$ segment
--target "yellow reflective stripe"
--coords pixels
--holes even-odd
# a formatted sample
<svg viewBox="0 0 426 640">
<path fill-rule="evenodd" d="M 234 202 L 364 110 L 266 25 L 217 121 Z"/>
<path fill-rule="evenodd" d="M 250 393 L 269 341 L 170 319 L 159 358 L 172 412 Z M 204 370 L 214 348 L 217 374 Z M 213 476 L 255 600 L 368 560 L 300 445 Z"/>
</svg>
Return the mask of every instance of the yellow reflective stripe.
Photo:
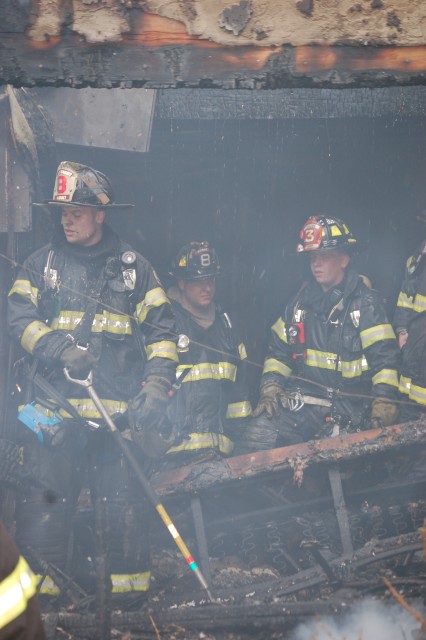
<svg viewBox="0 0 426 640">
<path fill-rule="evenodd" d="M 102 418 L 91 399 L 76 399 L 72 398 L 68 400 L 76 409 L 81 417 L 86 418 Z M 127 409 L 127 402 L 117 400 L 101 399 L 102 404 L 104 405 L 110 415 L 118 413 L 123 414 Z M 40 411 L 49 417 L 53 417 L 56 413 L 35 402 L 35 407 Z M 58 412 L 61 417 L 68 418 L 72 417 L 64 410 L 60 408 Z M 49 401 L 54 403 L 54 399 Z"/>
<path fill-rule="evenodd" d="M 29 280 L 21 280 L 17 279 L 14 283 L 8 295 L 10 296 L 14 294 L 17 294 L 24 297 L 29 300 L 36 307 L 38 307 L 38 295 L 39 291 L 37 287 L 32 286 Z"/>
<path fill-rule="evenodd" d="M 397 302 L 397 307 L 401 308 L 412 309 L 413 307 L 413 298 L 408 296 L 405 292 L 401 291 L 399 294 Z"/>
<path fill-rule="evenodd" d="M 240 359 L 243 360 L 247 358 L 247 352 L 244 343 L 240 343 L 238 346 L 239 356 L 240 354 Z"/>
<path fill-rule="evenodd" d="M 426 311 L 426 296 L 420 295 L 422 294 L 417 293 L 414 299 L 414 303 L 413 307 L 414 311 L 421 313 L 422 312 Z"/>
<path fill-rule="evenodd" d="M 309 366 L 328 370 L 332 371 L 336 370 L 336 366 L 337 354 L 330 352 L 325 352 L 309 349 L 306 352 L 306 365 Z M 359 377 L 363 372 L 368 370 L 368 364 L 366 359 L 363 355 L 362 357 L 351 361 L 339 361 L 337 369 L 344 378 L 352 378 Z"/>
<path fill-rule="evenodd" d="M 233 451 L 234 444 L 226 435 L 207 432 L 205 433 L 190 433 L 183 442 L 168 449 L 167 454 L 183 451 L 190 451 L 208 448 L 213 448 L 217 449 L 222 453 L 226 455 L 230 454 Z"/>
<path fill-rule="evenodd" d="M 417 403 L 419 404 L 426 405 L 426 388 L 415 385 L 411 382 L 410 389 L 409 398 L 413 400 Z"/>
<path fill-rule="evenodd" d="M 339 370 L 344 378 L 353 378 L 358 377 L 365 371 L 369 370 L 368 364 L 366 359 L 363 355 L 361 358 L 351 361 L 343 361 L 339 362 L 338 370 Z"/>
<path fill-rule="evenodd" d="M 209 379 L 220 380 L 224 379 L 236 382 L 237 366 L 228 362 L 210 363 L 199 363 L 192 365 L 191 369 L 182 382 L 182 384 L 197 381 Z M 178 372 L 188 368 L 187 364 L 178 366 Z"/>
<path fill-rule="evenodd" d="M 111 574 L 112 589 L 112 593 L 145 592 L 149 590 L 151 572 L 147 572 L 131 574 Z"/>
<path fill-rule="evenodd" d="M 271 330 L 276 333 L 276 334 L 280 340 L 287 344 L 288 342 L 285 322 L 284 322 L 282 318 L 281 317 L 272 325 Z"/>
<path fill-rule="evenodd" d="M 267 358 L 264 363 L 263 374 L 270 373 L 277 373 L 285 377 L 289 377 L 291 373 L 292 369 L 280 361 L 276 359 L 272 358 Z"/>
<path fill-rule="evenodd" d="M 411 383 L 411 378 L 405 377 L 407 376 L 400 376 L 399 385 L 399 391 L 405 395 L 409 395 L 410 391 Z"/>
<path fill-rule="evenodd" d="M 230 419 L 237 418 L 242 418 L 251 415 L 252 411 L 251 403 L 248 401 L 240 401 L 242 402 L 229 403 L 227 408 L 226 417 Z"/>
<path fill-rule="evenodd" d="M 178 362 L 178 357 L 176 345 L 173 341 L 160 341 L 146 346 L 147 359 L 150 360 L 155 357 L 159 357 L 169 359 Z"/>
<path fill-rule="evenodd" d="M 51 329 L 45 325 L 45 323 L 38 321 L 33 321 L 26 327 L 22 335 L 21 340 L 21 346 L 28 352 L 32 354 L 35 347 L 38 341 L 45 335 L 51 332 Z"/>
<path fill-rule="evenodd" d="M 381 384 L 386 384 L 391 386 L 398 387 L 399 386 L 398 377 L 397 371 L 392 369 L 383 369 L 378 372 L 372 377 L 372 385 Z"/>
<path fill-rule="evenodd" d="M 42 595 L 56 596 L 60 594 L 60 590 L 52 578 L 48 575 L 44 577 L 40 575 L 36 576 L 38 584 L 42 580 L 43 580 L 38 592 Z"/>
<path fill-rule="evenodd" d="M 391 339 L 395 339 L 396 337 L 392 327 L 390 323 L 386 323 L 384 324 L 380 324 L 361 331 L 360 336 L 362 344 L 363 349 L 367 348 L 379 341 L 384 340 Z"/>
<path fill-rule="evenodd" d="M 307 366 L 315 367 L 319 368 L 324 369 L 334 370 L 336 368 L 337 354 L 330 352 L 324 352 L 316 350 L 311 349 L 307 349 L 305 362 Z"/>
<path fill-rule="evenodd" d="M 20 557 L 15 568 L 0 584 L 0 629 L 4 627 L 23 613 L 26 609 L 28 600 L 36 594 L 36 579 L 24 558 Z"/>
<path fill-rule="evenodd" d="M 114 314 L 104 309 L 103 314 L 96 314 L 91 327 L 91 332 L 98 333 L 105 331 L 111 333 L 122 335 L 129 335 L 132 333 L 131 322 L 129 316 L 124 314 Z M 82 311 L 66 311 L 62 310 L 59 316 L 55 317 L 50 325 L 52 329 L 72 331 L 80 322 L 84 314 Z"/>
<path fill-rule="evenodd" d="M 139 323 L 142 324 L 146 318 L 149 312 L 152 308 L 159 307 L 164 304 L 169 304 L 169 301 L 164 291 L 161 287 L 157 287 L 147 292 L 147 293 L 143 301 L 139 303 L 136 307 L 136 317 Z"/>
</svg>

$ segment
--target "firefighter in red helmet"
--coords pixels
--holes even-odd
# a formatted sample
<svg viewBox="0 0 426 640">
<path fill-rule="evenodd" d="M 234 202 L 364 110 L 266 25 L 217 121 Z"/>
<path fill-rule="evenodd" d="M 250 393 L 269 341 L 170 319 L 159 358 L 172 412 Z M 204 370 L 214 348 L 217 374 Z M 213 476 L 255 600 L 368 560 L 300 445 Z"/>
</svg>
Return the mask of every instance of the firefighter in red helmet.
<svg viewBox="0 0 426 640">
<path fill-rule="evenodd" d="M 167 466 L 177 466 L 187 461 L 214 453 L 225 456 L 233 451 L 234 441 L 244 427 L 251 410 L 246 381 L 246 350 L 228 314 L 223 312 L 216 298 L 216 279 L 223 272 L 217 254 L 210 242 L 190 242 L 181 248 L 172 264 L 171 274 L 175 279 L 175 285 L 167 292 L 172 304 L 179 335 L 178 342 L 179 364 L 177 370 L 177 382 L 179 388 L 169 408 L 169 414 L 176 433 L 177 441 L 168 451 L 165 457 Z"/>
<path fill-rule="evenodd" d="M 347 225 L 340 219 L 323 215 L 310 217 L 302 227 L 297 252 L 308 257 L 312 278 L 305 282 L 272 327 L 270 339 L 261 380 L 260 397 L 249 428 L 245 432 L 244 452 L 292 444 L 349 429 L 364 428 L 371 424 L 390 425 L 397 420 L 398 351 L 394 332 L 387 318 L 379 294 L 365 284 L 364 280 L 351 266 L 351 254 L 357 242 Z M 371 396 L 373 401 L 365 400 L 365 396 Z"/>
<path fill-rule="evenodd" d="M 103 424 L 98 410 L 84 388 L 69 381 L 64 374 L 64 368 L 74 377 L 84 378 L 92 370 L 94 386 L 102 402 L 120 429 L 127 432 L 135 442 L 136 455 L 153 457 L 167 449 L 170 441 L 160 433 L 178 360 L 174 320 L 170 304 L 158 278 L 147 260 L 121 239 L 105 221 L 107 213 L 115 214 L 131 206 L 116 203 L 109 179 L 100 171 L 79 163 L 62 161 L 57 170 L 53 198 L 42 204 L 59 213 L 60 223 L 52 241 L 27 258 L 9 294 L 8 320 L 11 333 L 28 355 L 19 431 L 24 450 L 24 463 L 42 484 L 37 483 L 16 501 L 17 541 L 23 553 L 30 547 L 35 556 L 65 571 L 74 509 L 83 482 L 87 482 L 98 521 L 105 523 L 104 540 L 109 568 L 109 585 L 115 598 L 137 599 L 147 591 L 149 584 L 149 548 L 147 538 L 147 511 L 126 461 Z M 47 597 L 59 594 L 53 576 L 45 575 L 39 592 Z M 47 489 L 57 497 L 46 503 L 44 495 Z M 95 573 L 91 564 L 87 573 Z"/>
</svg>

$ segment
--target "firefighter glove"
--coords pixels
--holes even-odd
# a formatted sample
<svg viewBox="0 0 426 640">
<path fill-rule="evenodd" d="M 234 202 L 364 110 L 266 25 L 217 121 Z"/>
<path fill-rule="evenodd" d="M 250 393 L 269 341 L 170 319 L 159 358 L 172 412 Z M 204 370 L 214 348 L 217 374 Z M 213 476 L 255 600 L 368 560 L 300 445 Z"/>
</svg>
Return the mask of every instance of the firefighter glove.
<svg viewBox="0 0 426 640">
<path fill-rule="evenodd" d="M 253 417 L 257 417 L 263 414 L 268 418 L 276 417 L 280 414 L 281 407 L 288 407 L 288 393 L 278 384 L 274 382 L 269 382 L 262 386 L 260 392 L 260 397 L 257 405 L 252 414 Z"/>
<path fill-rule="evenodd" d="M 169 401 L 170 382 L 166 379 L 156 376 L 150 376 L 143 385 L 141 391 L 130 401 L 128 406 L 129 422 L 134 434 L 134 439 L 147 456 L 153 458 L 161 457 L 174 442 L 173 434 L 170 436 L 164 435 L 163 431 L 168 431 L 167 408 Z"/>
<path fill-rule="evenodd" d="M 396 423 L 398 419 L 398 406 L 393 402 L 384 398 L 378 397 L 373 400 L 371 410 L 371 425 L 374 427 L 390 426 Z"/>
<path fill-rule="evenodd" d="M 87 349 L 80 348 L 74 345 L 70 345 L 64 349 L 60 356 L 60 361 L 63 367 L 69 370 L 71 375 L 80 374 L 88 374 L 98 359 Z"/>
</svg>

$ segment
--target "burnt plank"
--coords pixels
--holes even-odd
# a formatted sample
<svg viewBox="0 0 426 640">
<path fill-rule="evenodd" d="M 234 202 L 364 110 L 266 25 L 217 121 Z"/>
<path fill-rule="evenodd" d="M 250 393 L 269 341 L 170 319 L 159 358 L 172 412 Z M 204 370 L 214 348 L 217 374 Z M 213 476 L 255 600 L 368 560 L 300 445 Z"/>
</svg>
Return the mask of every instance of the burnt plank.
<svg viewBox="0 0 426 640">
<path fill-rule="evenodd" d="M 296 482 L 303 479 L 304 470 L 314 464 L 333 464 L 340 461 L 346 461 L 366 455 L 370 455 L 398 449 L 418 443 L 420 448 L 426 443 L 426 421 L 422 420 L 356 433 L 351 433 L 320 440 L 313 440 L 295 445 L 207 462 L 185 466 L 174 470 L 158 472 L 153 476 L 152 481 L 157 491 L 162 495 L 195 491 L 211 486 L 253 477 L 267 473 L 290 470 L 294 472 Z"/>
</svg>

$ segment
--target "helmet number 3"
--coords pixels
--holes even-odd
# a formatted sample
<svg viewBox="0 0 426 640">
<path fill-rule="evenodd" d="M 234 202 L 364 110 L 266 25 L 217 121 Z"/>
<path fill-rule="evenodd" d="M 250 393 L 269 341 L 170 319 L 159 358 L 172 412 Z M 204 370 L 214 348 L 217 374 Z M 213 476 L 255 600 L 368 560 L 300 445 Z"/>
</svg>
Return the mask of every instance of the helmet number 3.
<svg viewBox="0 0 426 640">
<path fill-rule="evenodd" d="M 209 253 L 203 253 L 201 254 L 200 255 L 200 262 L 201 266 L 206 267 L 210 266 L 211 264 L 211 257 Z"/>
</svg>

